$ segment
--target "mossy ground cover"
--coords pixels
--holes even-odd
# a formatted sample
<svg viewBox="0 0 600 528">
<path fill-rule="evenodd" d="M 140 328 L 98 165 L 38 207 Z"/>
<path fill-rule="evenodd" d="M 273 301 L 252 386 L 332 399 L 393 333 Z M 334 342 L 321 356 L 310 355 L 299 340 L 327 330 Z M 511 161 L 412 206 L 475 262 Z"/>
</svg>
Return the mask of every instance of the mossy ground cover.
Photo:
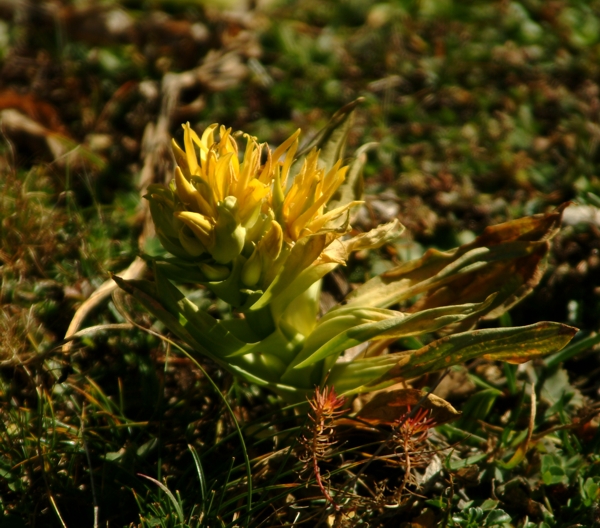
<svg viewBox="0 0 600 528">
<path fill-rule="evenodd" d="M 62 2 L 0 3 L 0 119 L 2 127 L 0 197 L 0 405 L 0 524 L 10 526 L 297 526 L 594 526 L 600 522 L 598 506 L 600 479 L 596 334 L 600 312 L 599 150 L 600 126 L 600 2 L 590 1 L 455 2 L 444 0 L 382 2 L 342 1 L 266 2 L 219 5 L 189 1 Z M 322 127 L 336 110 L 358 97 L 362 98 L 349 139 L 349 152 L 372 140 L 365 172 L 366 204 L 355 224 L 361 230 L 396 217 L 408 228 L 401 240 L 376 252 L 355 255 L 347 267 L 325 281 L 326 296 L 339 299 L 350 286 L 433 247 L 447 249 L 471 240 L 489 225 L 551 209 L 572 199 L 561 233 L 554 240 L 548 269 L 537 290 L 494 325 L 521 325 L 549 319 L 581 328 L 571 346 L 556 356 L 518 366 L 477 361 L 450 372 L 437 391 L 463 412 L 461 419 L 432 429 L 426 439 L 415 439 L 405 426 L 376 430 L 336 426 L 336 444 L 317 462 L 337 510 L 320 488 L 304 452 L 312 423 L 265 391 L 232 379 L 209 362 L 194 364 L 142 308 L 124 295 L 109 296 L 88 314 L 82 327 L 98 327 L 66 347 L 61 343 L 78 308 L 114 273 L 127 269 L 141 251 L 153 250 L 139 187 L 171 178 L 172 163 L 161 130 L 181 140 L 181 122 L 189 121 L 198 131 L 217 121 L 277 145 L 300 126 L 306 138 Z M 224 305 L 202 293 L 196 303 L 225 318 Z M 415 380 L 416 388 L 433 386 L 435 377 Z M 397 347 L 415 347 L 408 339 Z"/>
</svg>

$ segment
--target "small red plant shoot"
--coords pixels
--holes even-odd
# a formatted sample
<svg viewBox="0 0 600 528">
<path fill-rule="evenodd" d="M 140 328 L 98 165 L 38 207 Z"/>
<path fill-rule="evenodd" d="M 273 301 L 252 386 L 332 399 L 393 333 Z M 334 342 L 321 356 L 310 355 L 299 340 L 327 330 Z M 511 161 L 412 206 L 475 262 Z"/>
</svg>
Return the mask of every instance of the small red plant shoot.
<svg viewBox="0 0 600 528">
<path fill-rule="evenodd" d="M 431 410 L 421 407 L 413 414 L 409 405 L 405 414 L 400 417 L 394 426 L 394 430 L 393 441 L 395 449 L 400 452 L 399 456 L 404 467 L 404 478 L 402 483 L 396 494 L 399 500 L 406 488 L 411 481 L 412 469 L 425 466 L 430 462 L 429 450 L 427 452 L 427 441 L 429 430 L 436 425 L 435 419 L 432 415 Z"/>
<path fill-rule="evenodd" d="M 340 508 L 329 492 L 320 471 L 319 462 L 327 460 L 331 453 L 332 448 L 336 442 L 334 438 L 334 420 L 347 411 L 343 409 L 346 398 L 337 396 L 334 388 L 325 386 L 322 390 L 317 386 L 313 399 L 308 400 L 311 410 L 309 417 L 311 421 L 308 433 L 300 439 L 305 449 L 305 454 L 303 458 L 305 465 L 305 470 L 311 469 L 317 484 L 326 500 L 339 512 Z"/>
</svg>

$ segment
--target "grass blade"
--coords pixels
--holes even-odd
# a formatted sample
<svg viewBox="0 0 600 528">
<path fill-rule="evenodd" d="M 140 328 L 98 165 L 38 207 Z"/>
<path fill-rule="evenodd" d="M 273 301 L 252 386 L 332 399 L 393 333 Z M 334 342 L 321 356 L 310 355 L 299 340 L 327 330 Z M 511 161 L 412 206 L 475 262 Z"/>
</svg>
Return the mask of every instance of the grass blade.
<svg viewBox="0 0 600 528">
<path fill-rule="evenodd" d="M 168 488 L 168 487 L 159 481 L 149 476 L 142 474 L 137 474 L 140 476 L 155 483 L 168 497 L 172 503 L 177 513 L 178 518 L 183 525 L 184 522 L 184 514 L 180 503 L 173 494 Z"/>
<path fill-rule="evenodd" d="M 197 471 L 200 484 L 201 497 L 202 505 L 202 512 L 204 512 L 204 507 L 206 499 L 206 480 L 200 458 L 196 450 L 192 445 L 188 444 L 188 447 L 193 457 L 195 466 Z"/>
</svg>

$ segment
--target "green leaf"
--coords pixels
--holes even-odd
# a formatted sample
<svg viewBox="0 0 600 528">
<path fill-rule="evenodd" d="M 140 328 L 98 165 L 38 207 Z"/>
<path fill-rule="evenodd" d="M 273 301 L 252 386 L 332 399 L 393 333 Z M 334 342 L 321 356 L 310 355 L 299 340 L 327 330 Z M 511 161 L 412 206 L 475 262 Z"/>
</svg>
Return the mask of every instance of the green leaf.
<svg viewBox="0 0 600 528">
<path fill-rule="evenodd" d="M 300 388 L 294 384 L 288 384 L 267 380 L 262 376 L 257 374 L 250 368 L 234 364 L 230 364 L 227 369 L 234 374 L 250 382 L 263 387 L 267 387 L 275 393 L 279 395 L 286 401 L 292 403 L 296 403 L 305 400 L 314 394 L 314 386 L 307 389 Z"/>
<path fill-rule="evenodd" d="M 223 325 L 217 320 L 206 312 L 200 309 L 185 297 L 180 300 L 180 315 L 186 318 L 187 322 L 184 326 L 189 330 L 191 334 L 220 357 L 228 357 L 247 344 L 238 339 Z"/>
<path fill-rule="evenodd" d="M 506 523 L 510 523 L 512 519 L 504 510 L 500 509 L 496 509 L 491 511 L 486 517 L 485 522 L 485 526 L 493 527 L 500 526 L 504 526 Z M 492 502 L 497 502 L 496 500 Z"/>
<path fill-rule="evenodd" d="M 480 508 L 484 511 L 488 511 L 493 510 L 498 506 L 499 502 L 500 501 L 490 499 L 486 499 L 480 506 Z"/>
<path fill-rule="evenodd" d="M 348 240 L 338 240 L 325 248 L 319 259 L 314 261 L 299 274 L 273 302 L 273 308 L 276 313 L 282 314 L 299 295 L 308 288 L 342 263 L 345 263 L 351 252 L 367 249 L 374 249 L 390 242 L 400 236 L 405 228 L 396 219 L 386 224 L 381 225 L 366 233 L 362 233 Z"/>
<path fill-rule="evenodd" d="M 485 329 L 462 333 L 440 339 L 416 352 L 411 352 L 396 365 L 390 375 L 397 377 L 416 377 L 424 373 L 439 370 L 445 367 L 480 357 L 490 360 L 499 360 L 514 363 L 521 363 L 536 357 L 540 357 L 561 349 L 571 340 L 578 330 L 567 325 L 550 322 L 541 322 L 529 326 L 513 328 Z"/>
<path fill-rule="evenodd" d="M 204 507 L 207 495 L 207 489 L 206 478 L 199 454 L 192 444 L 188 444 L 188 448 L 193 458 L 197 473 L 200 486 L 201 513 L 204 513 Z"/>
<path fill-rule="evenodd" d="M 569 480 L 564 467 L 562 459 L 556 455 L 543 455 L 541 462 L 541 472 L 543 481 L 545 485 L 568 484 Z"/>
<path fill-rule="evenodd" d="M 183 293 L 176 287 L 161 273 L 160 269 L 155 269 L 155 273 L 158 298 L 165 304 L 172 314 L 177 316 L 183 323 L 184 328 L 215 355 L 222 358 L 233 355 L 247 344 L 236 338 L 228 329 L 212 316 L 199 308 L 185 297 Z"/>
<path fill-rule="evenodd" d="M 172 492 L 164 484 L 157 480 L 153 478 L 143 474 L 139 474 L 139 476 L 151 481 L 159 487 L 167 496 L 171 502 L 177 514 L 180 523 L 182 524 L 185 522 L 185 518 L 180 500 L 176 499 Z"/>
<path fill-rule="evenodd" d="M 309 341 L 299 356 L 300 362 L 293 368 L 302 368 L 335 354 L 339 354 L 349 348 L 373 339 L 398 338 L 434 332 L 445 326 L 459 321 L 471 315 L 475 312 L 483 310 L 494 300 L 492 295 L 486 302 L 477 304 L 470 304 L 431 309 L 408 316 L 400 312 L 377 310 L 372 309 L 372 314 L 366 309 L 353 309 L 360 315 L 364 314 L 365 318 L 370 316 L 374 318 L 377 314 L 384 319 L 355 326 L 359 316 L 352 322 L 353 307 L 345 307 L 338 318 L 333 317 L 326 320 L 325 324 L 331 324 L 341 317 L 348 328 L 331 339 L 316 350 L 311 350 Z"/>
<path fill-rule="evenodd" d="M 241 282 L 241 273 L 245 259 L 242 257 L 238 257 L 233 262 L 233 267 L 228 278 L 222 281 L 208 281 L 200 283 L 209 289 L 218 297 L 234 307 L 241 307 L 246 301 L 248 296 L 239 290 L 239 286 Z"/>
<path fill-rule="evenodd" d="M 231 318 L 233 319 L 220 320 L 220 324 L 238 339 L 246 343 L 255 343 L 260 341 L 260 337 L 256 333 L 252 325 L 250 325 L 247 319 Z"/>
<path fill-rule="evenodd" d="M 272 384 L 278 380 L 285 367 L 281 359 L 268 353 L 268 347 L 261 348 L 255 345 L 248 345 L 238 340 L 223 326 L 188 300 L 173 285 L 169 285 L 184 298 L 177 300 L 177 294 L 171 291 L 168 296 L 176 298 L 173 305 L 173 298 L 169 299 L 170 309 L 158 297 L 155 284 L 145 281 L 124 280 L 116 276 L 112 276 L 116 283 L 125 291 L 141 302 L 148 311 L 157 318 L 174 334 L 192 348 L 194 354 L 201 354 L 213 360 L 225 369 L 251 382 L 274 389 Z M 291 353 L 289 348 L 295 346 L 294 341 L 284 340 L 285 346 L 273 346 L 280 354 Z M 246 346 L 250 348 L 247 354 L 235 354 Z M 169 292 L 166 282 L 163 286 Z"/>
<path fill-rule="evenodd" d="M 215 355 L 196 340 L 184 326 L 187 321 L 181 319 L 170 312 L 156 297 L 157 297 L 155 284 L 144 280 L 126 280 L 114 275 L 112 277 L 119 287 L 139 301 L 147 310 L 164 324 L 171 331 L 196 351 L 205 355 L 223 366 L 223 363 Z"/>
<path fill-rule="evenodd" d="M 593 503 L 600 499 L 600 477 L 596 476 L 594 477 L 588 477 L 585 482 L 581 486 L 581 491 L 583 502 L 586 507 L 591 507 Z"/>
<path fill-rule="evenodd" d="M 479 391 L 470 397 L 463 407 L 463 414 L 455 426 L 465 431 L 474 432 L 478 429 L 479 425 L 476 421 L 485 419 L 491 410 L 498 397 L 502 395 L 501 391 L 492 388 Z"/>
<path fill-rule="evenodd" d="M 304 338 L 300 333 L 293 336 L 287 335 L 278 328 L 269 336 L 256 343 L 248 344 L 233 351 L 227 358 L 231 358 L 248 354 L 269 354 L 278 357 L 287 364 L 290 363 L 301 346 Z"/>
<path fill-rule="evenodd" d="M 198 266 L 199 260 L 192 262 L 179 258 L 174 258 L 170 257 L 164 258 L 156 258 L 146 255 L 142 255 L 150 267 L 158 266 L 165 277 L 176 282 L 199 283 L 206 281 L 206 277 L 201 271 Z"/>
<path fill-rule="evenodd" d="M 328 382 L 336 387 L 338 393 L 353 393 L 372 390 L 390 385 L 396 381 L 415 378 L 423 374 L 440 370 L 473 359 L 481 357 L 491 360 L 499 360 L 517 363 L 558 351 L 566 345 L 578 330 L 563 324 L 547 322 L 541 322 L 533 325 L 517 328 L 488 329 L 462 333 L 442 338 L 418 350 L 401 352 L 334 365 L 329 375 Z"/>
<path fill-rule="evenodd" d="M 209 280 L 199 267 L 203 261 L 199 260 L 192 262 L 177 258 L 157 259 L 147 259 L 154 263 L 154 267 L 166 278 L 177 283 L 196 283 L 204 286 L 220 298 L 229 304 L 235 307 L 241 307 L 248 302 L 250 296 L 249 291 L 240 290 L 240 278 L 243 266 L 246 261 L 244 257 L 240 256 L 233 261 L 233 265 L 229 275 L 226 279 L 217 281 Z"/>
<path fill-rule="evenodd" d="M 303 350 L 290 364 L 283 379 L 288 381 L 301 379 L 306 380 L 312 384 L 311 378 L 313 369 L 307 369 L 319 360 L 308 361 L 300 367 L 296 365 L 304 360 L 311 352 L 319 349 L 333 337 L 338 335 L 352 328 L 364 326 L 364 323 L 397 317 L 402 319 L 403 315 L 389 310 L 373 309 L 369 309 L 359 310 L 355 309 L 350 313 L 342 313 L 332 318 L 326 320 L 322 319 L 320 323 L 308 337 L 305 342 Z M 329 357 L 333 365 L 338 356 L 332 353 L 322 358 Z M 323 368 L 319 365 L 319 369 Z"/>
<path fill-rule="evenodd" d="M 570 359 L 584 351 L 589 349 L 600 342 L 600 334 L 594 334 L 593 335 L 580 339 L 575 343 L 573 343 L 558 353 L 550 357 L 545 360 L 546 368 L 550 370 L 556 367 L 560 364 Z"/>
</svg>

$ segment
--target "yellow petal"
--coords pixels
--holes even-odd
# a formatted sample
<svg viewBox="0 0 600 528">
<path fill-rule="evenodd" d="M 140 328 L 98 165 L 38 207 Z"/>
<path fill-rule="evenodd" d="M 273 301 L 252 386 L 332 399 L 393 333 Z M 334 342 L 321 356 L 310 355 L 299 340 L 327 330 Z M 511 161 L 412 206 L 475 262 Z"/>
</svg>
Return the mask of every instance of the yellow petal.
<svg viewBox="0 0 600 528">
<path fill-rule="evenodd" d="M 205 162 L 208 152 L 214 143 L 214 131 L 219 125 L 215 123 L 210 125 L 203 133 L 201 138 L 198 143 L 198 145 L 201 149 L 201 160 Z"/>
<path fill-rule="evenodd" d="M 208 218 L 201 214 L 187 211 L 175 212 L 173 215 L 187 225 L 206 248 L 210 250 L 214 245 L 214 229 L 212 224 Z"/>
<path fill-rule="evenodd" d="M 282 168 L 281 173 L 281 181 L 282 189 L 285 189 L 287 186 L 287 181 L 290 169 L 292 165 L 295 160 L 295 154 L 297 150 L 299 142 L 298 142 L 297 138 L 292 144 L 286 155 Z M 278 159 L 274 157 L 274 159 Z"/>
<path fill-rule="evenodd" d="M 270 188 L 262 184 L 256 180 L 251 180 L 248 185 L 245 191 L 240 198 L 240 202 L 239 217 L 242 224 L 249 225 L 254 223 L 252 220 L 259 214 L 262 207 L 262 200 L 269 194 Z"/>
<path fill-rule="evenodd" d="M 196 174 L 198 170 L 198 163 L 196 155 L 195 150 L 194 144 L 192 140 L 192 132 L 189 122 L 184 125 L 182 125 L 184 129 L 184 142 L 186 158 L 190 173 L 192 175 Z"/>
<path fill-rule="evenodd" d="M 223 200 L 223 197 L 220 192 L 220 188 L 216 179 L 215 172 L 218 159 L 214 149 L 212 149 L 208 152 L 206 162 L 203 173 L 205 179 L 213 196 L 213 201 L 216 203 Z"/>
<path fill-rule="evenodd" d="M 190 182 L 184 176 L 179 166 L 176 166 L 175 171 L 175 178 L 177 194 L 180 200 L 186 205 L 196 204 L 196 201 L 194 195 L 197 192 Z"/>
<path fill-rule="evenodd" d="M 247 143 L 245 152 L 241 167 L 235 188 L 236 188 L 236 194 L 241 194 L 247 187 L 250 183 L 254 182 L 259 168 L 259 159 L 260 149 L 253 137 L 246 134 Z"/>
<path fill-rule="evenodd" d="M 313 218 L 322 212 L 322 207 L 327 203 L 344 180 L 345 178 L 346 166 L 341 170 L 337 171 L 335 178 L 327 188 L 325 193 L 317 197 L 313 204 L 294 220 L 292 231 L 298 233 L 308 224 L 310 223 Z M 339 162 L 335 165 L 339 166 Z"/>
<path fill-rule="evenodd" d="M 281 157 L 286 150 L 295 142 L 300 134 L 300 129 L 298 129 L 286 140 L 278 147 L 276 149 L 273 154 L 273 158 L 277 163 Z"/>
<path fill-rule="evenodd" d="M 190 128 L 190 135 L 193 142 L 193 143 L 199 147 L 201 151 L 207 152 L 209 146 L 205 145 L 194 130 Z"/>
<path fill-rule="evenodd" d="M 274 176 L 272 168 L 273 168 L 272 159 L 272 155 L 271 151 L 268 147 L 266 150 L 267 155 L 267 159 L 265 163 L 261 172 L 260 176 L 258 176 L 259 181 L 265 184 L 270 184 L 273 180 Z M 258 153 L 258 161 L 261 157 L 263 144 L 261 144 L 260 149 Z"/>
<path fill-rule="evenodd" d="M 353 201 L 330 211 L 315 218 L 306 226 L 310 231 L 312 233 L 317 233 L 326 226 L 326 224 L 338 218 L 351 208 L 364 203 L 361 201 Z"/>
<path fill-rule="evenodd" d="M 232 165 L 232 159 L 234 154 L 230 152 L 222 156 L 217 159 L 214 174 L 214 179 L 211 183 L 217 203 L 223 200 L 230 195 L 229 189 L 234 178 L 234 169 Z"/>
<path fill-rule="evenodd" d="M 185 176 L 189 179 L 189 169 L 185 152 L 181 149 L 173 138 L 171 142 L 172 149 L 175 159 L 176 164 L 181 167 L 181 169 Z"/>
<path fill-rule="evenodd" d="M 277 221 L 273 220 L 271 224 L 271 227 L 267 234 L 262 238 L 259 244 L 265 255 L 271 262 L 275 261 L 279 256 L 282 248 L 283 236 L 282 228 Z"/>
</svg>

